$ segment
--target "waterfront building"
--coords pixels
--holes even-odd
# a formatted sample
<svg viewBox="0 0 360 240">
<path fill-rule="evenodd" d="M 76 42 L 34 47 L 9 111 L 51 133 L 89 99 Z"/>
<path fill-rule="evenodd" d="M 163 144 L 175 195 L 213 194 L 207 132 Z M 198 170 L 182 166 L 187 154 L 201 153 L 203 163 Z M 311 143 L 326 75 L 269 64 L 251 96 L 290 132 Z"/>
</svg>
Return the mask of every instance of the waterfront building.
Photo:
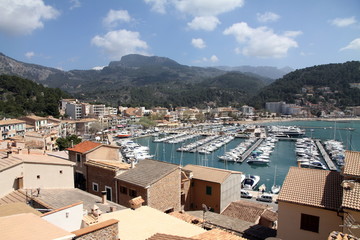
<svg viewBox="0 0 360 240">
<path fill-rule="evenodd" d="M 227 170 L 188 164 L 182 170 L 185 171 L 191 180 L 190 188 L 183 190 L 188 192 L 185 206 L 185 210 L 203 210 L 203 203 L 212 211 L 218 213 L 222 212 L 229 203 L 240 200 L 241 182 L 241 172 Z"/>
<path fill-rule="evenodd" d="M 282 187 L 278 200 L 278 210 L 279 216 L 278 237 L 282 239 L 326 239 L 332 231 L 348 233 L 356 236 L 360 236 L 359 224 L 360 222 L 360 203 L 359 199 L 360 193 L 360 152 L 355 152 L 347 151 L 346 154 L 344 167 L 341 172 L 328 171 L 324 170 L 306 169 L 291 167 Z"/>
<path fill-rule="evenodd" d="M 181 211 L 181 171 L 179 166 L 174 164 L 155 160 L 144 159 L 127 171 L 115 177 L 116 178 L 119 196 L 118 198 L 119 204 L 129 207 L 131 207 L 129 201 L 137 197 L 141 197 L 146 205 L 164 212 Z"/>
</svg>

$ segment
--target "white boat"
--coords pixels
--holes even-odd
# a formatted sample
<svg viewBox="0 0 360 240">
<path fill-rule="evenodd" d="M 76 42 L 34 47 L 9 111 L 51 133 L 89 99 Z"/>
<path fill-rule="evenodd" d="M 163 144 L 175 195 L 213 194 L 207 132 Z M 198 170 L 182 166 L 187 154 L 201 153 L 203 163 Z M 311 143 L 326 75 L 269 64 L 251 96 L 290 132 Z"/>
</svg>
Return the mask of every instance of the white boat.
<svg viewBox="0 0 360 240">
<path fill-rule="evenodd" d="M 254 189 L 259 182 L 260 180 L 260 176 L 254 175 L 250 175 L 246 177 L 245 178 L 243 182 L 243 189 L 252 190 Z"/>
<path fill-rule="evenodd" d="M 256 157 L 250 157 L 247 161 L 248 164 L 267 164 L 271 162 L 269 161 L 271 160 L 262 158 Z"/>
<path fill-rule="evenodd" d="M 325 165 L 321 162 L 316 160 L 313 161 L 303 162 L 300 163 L 301 167 L 308 168 L 313 168 L 326 170 L 327 169 Z"/>
<path fill-rule="evenodd" d="M 276 166 L 275 166 L 274 181 L 273 186 L 271 188 L 271 192 L 274 194 L 278 194 L 280 191 L 281 187 L 280 185 L 276 185 Z"/>
</svg>

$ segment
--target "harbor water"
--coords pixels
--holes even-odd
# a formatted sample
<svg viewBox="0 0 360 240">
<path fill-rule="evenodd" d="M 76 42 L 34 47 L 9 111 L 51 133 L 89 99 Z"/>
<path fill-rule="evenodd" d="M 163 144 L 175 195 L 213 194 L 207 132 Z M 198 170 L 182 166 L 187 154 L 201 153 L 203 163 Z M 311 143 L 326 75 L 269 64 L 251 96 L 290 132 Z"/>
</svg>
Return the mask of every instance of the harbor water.
<svg viewBox="0 0 360 240">
<path fill-rule="evenodd" d="M 270 191 L 271 187 L 274 183 L 282 185 L 290 167 L 297 166 L 295 150 L 295 141 L 281 140 L 276 143 L 275 148 L 270 157 L 271 162 L 267 165 L 251 165 L 244 161 L 243 163 L 233 162 L 224 162 L 217 157 L 222 155 L 227 151 L 235 147 L 247 139 L 241 138 L 237 138 L 210 154 L 204 154 L 184 152 L 178 152 L 176 149 L 188 143 L 193 142 L 198 139 L 192 139 L 182 143 L 173 144 L 161 142 L 153 142 L 154 136 L 135 139 L 135 141 L 141 145 L 150 147 L 150 154 L 154 155 L 153 159 L 164 161 L 184 166 L 188 164 L 193 164 L 230 170 L 239 171 L 247 175 L 259 175 L 261 179 L 258 186 L 264 184 L 266 187 L 266 191 Z M 323 141 L 333 139 L 341 141 L 347 150 L 360 151 L 360 121 L 291 121 L 284 122 L 262 123 L 265 126 L 270 125 L 297 126 L 304 129 L 306 133 L 304 137 L 312 137 Z"/>
</svg>

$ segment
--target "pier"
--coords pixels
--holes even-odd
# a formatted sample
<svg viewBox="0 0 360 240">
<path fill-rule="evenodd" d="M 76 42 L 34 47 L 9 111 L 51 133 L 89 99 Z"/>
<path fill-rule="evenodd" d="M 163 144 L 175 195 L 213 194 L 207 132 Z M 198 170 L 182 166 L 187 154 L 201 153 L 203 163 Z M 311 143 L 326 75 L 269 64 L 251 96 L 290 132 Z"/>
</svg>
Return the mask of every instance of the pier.
<svg viewBox="0 0 360 240">
<path fill-rule="evenodd" d="M 328 154 L 322 145 L 320 140 L 316 139 L 318 140 L 315 140 L 315 142 L 319 150 L 329 169 L 329 170 L 336 171 L 337 169 L 337 168 L 334 163 L 330 158 Z"/>
<path fill-rule="evenodd" d="M 237 161 L 242 163 L 245 159 L 249 157 L 249 156 L 252 152 L 253 151 L 261 144 L 264 139 L 262 138 L 258 139 L 244 154 L 242 154 L 241 159 L 240 159 Z"/>
</svg>

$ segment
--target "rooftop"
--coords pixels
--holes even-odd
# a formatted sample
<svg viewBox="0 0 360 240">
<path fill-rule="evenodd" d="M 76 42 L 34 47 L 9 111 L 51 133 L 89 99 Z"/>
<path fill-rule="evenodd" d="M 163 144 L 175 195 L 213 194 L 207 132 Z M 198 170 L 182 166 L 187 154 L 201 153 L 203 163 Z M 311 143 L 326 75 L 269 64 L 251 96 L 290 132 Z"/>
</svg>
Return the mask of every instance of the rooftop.
<svg viewBox="0 0 360 240">
<path fill-rule="evenodd" d="M 112 160 L 101 160 L 98 159 L 94 160 L 89 160 L 84 164 L 91 166 L 99 167 L 107 169 L 115 170 L 119 169 L 123 169 L 125 170 L 130 169 L 130 167 L 131 165 L 120 161 Z"/>
<path fill-rule="evenodd" d="M 104 221 L 110 219 L 114 219 L 119 220 L 118 226 L 119 228 L 119 238 L 122 240 L 140 240 L 147 239 L 157 233 L 172 235 L 183 237 L 191 237 L 205 232 L 205 230 L 199 227 L 185 222 L 181 220 L 157 210 L 147 206 L 143 206 L 135 210 L 127 209 L 110 213 L 104 214 L 100 217 L 99 222 Z"/>
<path fill-rule="evenodd" d="M 348 151 L 346 151 L 345 156 L 345 164 L 343 170 L 343 174 L 353 176 L 360 177 L 360 152 Z"/>
<path fill-rule="evenodd" d="M 34 240 L 63 239 L 70 239 L 75 235 L 66 231 L 31 213 L 24 213 L 20 214 L 3 217 L 0 217 L 1 234 L 1 238 L 11 240 L 11 239 Z"/>
<path fill-rule="evenodd" d="M 0 172 L 12 167 L 13 167 L 22 163 L 22 160 L 17 158 L 10 157 L 11 155 L 8 157 L 7 158 L 7 153 L 3 152 L 0 152 Z"/>
<path fill-rule="evenodd" d="M 240 201 L 233 202 L 228 205 L 223 211 L 221 214 L 227 216 L 236 218 L 249 222 L 254 223 L 258 223 L 260 218 L 266 211 L 266 210 L 270 208 L 268 205 L 244 200 L 238 200 Z"/>
<path fill-rule="evenodd" d="M 69 148 L 66 150 L 81 153 L 87 153 L 87 152 L 99 147 L 100 146 L 103 144 L 95 142 L 89 141 L 85 141 L 78 144 L 71 148 Z"/>
<path fill-rule="evenodd" d="M 179 168 L 179 166 L 174 164 L 169 163 L 155 160 L 145 159 L 136 164 L 135 168 L 130 169 L 126 172 L 121 174 L 116 177 L 118 180 L 134 184 L 138 186 L 144 187 L 144 188 L 156 182 L 165 176 L 169 174 Z"/>
<path fill-rule="evenodd" d="M 5 120 L 1 120 L 0 122 L 0 126 L 8 125 L 19 124 L 24 124 L 25 122 L 26 121 L 15 119 L 9 119 Z"/>
<path fill-rule="evenodd" d="M 360 211 L 360 183 L 358 182 L 354 182 L 354 187 L 351 189 L 344 189 L 343 192 L 342 207 L 348 208 Z"/>
<path fill-rule="evenodd" d="M 206 167 L 197 165 L 193 165 L 189 164 L 182 168 L 185 170 L 188 170 L 192 172 L 193 172 L 193 178 L 196 179 L 207 181 L 209 182 L 222 183 L 232 174 L 241 174 L 241 172 L 235 171 L 226 170 L 217 168 Z"/>
<path fill-rule="evenodd" d="M 14 215 L 24 213 L 32 213 L 38 216 L 41 216 L 42 214 L 42 213 L 36 210 L 25 203 L 23 202 L 12 202 L 14 203 L 2 204 L 0 202 L 0 217 Z"/>
<path fill-rule="evenodd" d="M 283 184 L 282 189 L 278 197 L 278 201 L 281 201 L 299 204 L 328 209 L 333 210 L 337 210 L 341 206 L 342 196 L 342 189 L 340 185 L 343 179 L 339 172 L 334 172 L 325 170 L 307 169 L 295 167 L 290 167 L 289 171 Z"/>
</svg>

